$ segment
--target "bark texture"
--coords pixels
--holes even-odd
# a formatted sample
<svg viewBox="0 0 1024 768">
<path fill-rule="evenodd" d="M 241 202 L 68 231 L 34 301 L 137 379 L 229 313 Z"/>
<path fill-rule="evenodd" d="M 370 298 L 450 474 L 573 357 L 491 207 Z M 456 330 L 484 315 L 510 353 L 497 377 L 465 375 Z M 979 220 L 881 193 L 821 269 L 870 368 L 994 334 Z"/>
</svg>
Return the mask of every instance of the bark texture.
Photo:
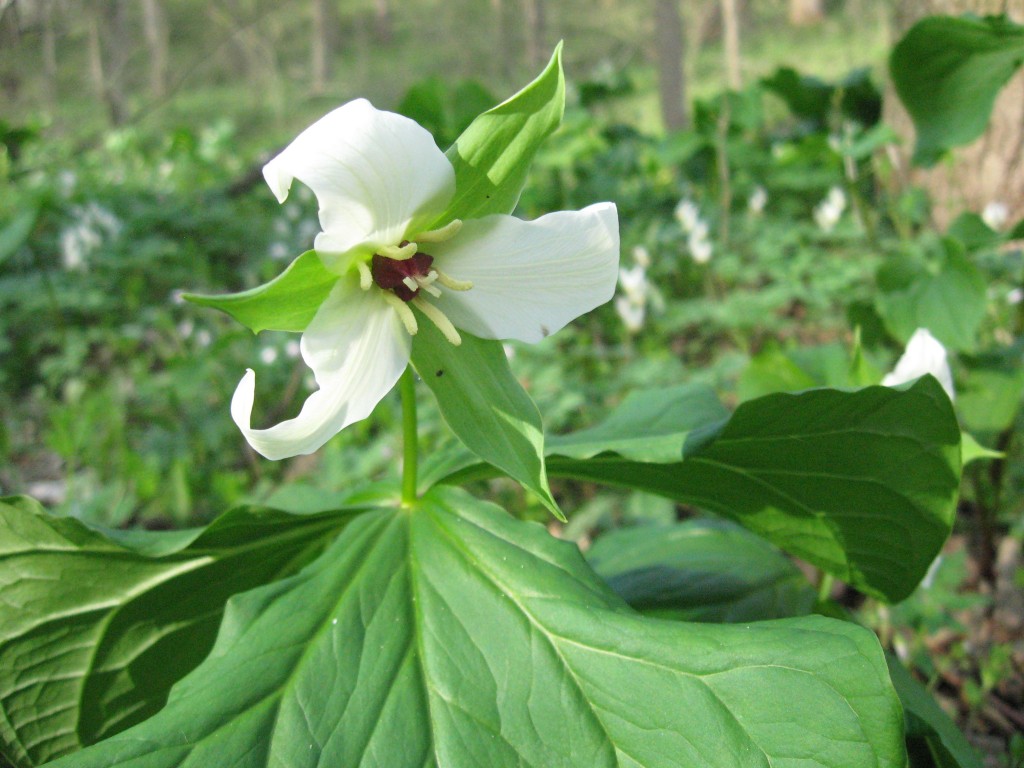
<svg viewBox="0 0 1024 768">
<path fill-rule="evenodd" d="M 683 64 L 684 47 L 683 24 L 678 0 L 655 0 L 654 16 L 656 44 L 654 51 L 657 71 L 660 109 L 664 128 L 669 131 L 679 130 L 688 126 L 689 118 L 687 110 Z"/>
</svg>

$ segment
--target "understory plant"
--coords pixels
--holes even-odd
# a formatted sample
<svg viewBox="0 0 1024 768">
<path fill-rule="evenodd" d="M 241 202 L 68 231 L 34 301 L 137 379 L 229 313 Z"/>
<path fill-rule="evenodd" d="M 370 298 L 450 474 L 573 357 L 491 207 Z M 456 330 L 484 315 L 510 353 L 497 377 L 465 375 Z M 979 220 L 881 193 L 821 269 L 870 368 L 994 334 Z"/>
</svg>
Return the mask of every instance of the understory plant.
<svg viewBox="0 0 1024 768">
<path fill-rule="evenodd" d="M 606 202 L 525 222 L 512 216 L 534 154 L 562 119 L 565 89 L 559 52 L 527 88 L 475 119 L 444 154 L 413 121 L 352 101 L 309 128 L 264 170 L 280 201 L 297 179 L 318 197 L 322 232 L 277 279 L 242 294 L 190 298 L 228 313 L 251 329 L 301 333 L 301 352 L 318 385 L 297 416 L 265 429 L 252 426 L 256 375 L 243 374 L 230 413 L 252 447 L 271 460 L 315 451 L 339 431 L 370 414 L 396 383 L 402 399 L 401 482 L 372 487 L 294 508 L 235 507 L 204 528 L 170 532 L 108 530 L 52 515 L 25 496 L 0 501 L 0 750 L 16 768 L 123 768 L 317 766 L 822 766 L 850 768 L 908 765 L 908 742 L 939 765 L 972 765 L 964 739 L 921 686 L 883 654 L 877 638 L 826 599 L 833 578 L 884 604 L 902 600 L 922 581 L 952 529 L 961 470 L 961 433 L 948 395 L 932 375 L 893 385 L 753 397 L 730 413 L 707 386 L 691 383 L 631 392 L 605 420 L 568 434 L 545 435 L 541 415 L 510 369 L 502 340 L 536 341 L 611 298 L 619 272 L 616 206 Z M 708 513 L 710 517 L 614 531 L 586 552 L 481 497 L 498 477 L 511 478 L 562 519 L 549 477 L 643 491 Z M 416 403 L 429 391 L 457 442 L 451 448 L 421 457 Z"/>
</svg>

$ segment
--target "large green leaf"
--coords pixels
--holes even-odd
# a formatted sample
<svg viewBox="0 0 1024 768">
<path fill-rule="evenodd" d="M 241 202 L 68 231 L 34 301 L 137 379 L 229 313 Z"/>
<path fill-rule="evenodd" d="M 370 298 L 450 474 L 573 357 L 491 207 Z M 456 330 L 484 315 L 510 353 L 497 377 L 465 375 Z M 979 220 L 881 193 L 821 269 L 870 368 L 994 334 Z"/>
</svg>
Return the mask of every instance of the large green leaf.
<svg viewBox="0 0 1024 768">
<path fill-rule="evenodd" d="M 511 213 L 517 203 L 532 161 L 540 145 L 561 123 L 564 110 L 565 84 L 561 61 L 560 43 L 546 68 L 535 80 L 514 96 L 477 117 L 446 153 L 456 172 L 456 193 L 447 210 L 438 220 L 477 218 L 494 213 Z"/>
<path fill-rule="evenodd" d="M 420 316 L 419 331 L 413 341 L 412 363 L 423 380 L 435 394 L 444 419 L 459 439 L 478 457 L 501 470 L 534 492 L 555 515 L 563 517 L 549 489 L 545 465 L 544 434 L 540 415 L 534 403 L 511 372 L 502 346 L 499 342 L 479 339 L 467 333 L 462 333 L 462 344 L 457 347 L 451 344 L 431 322 Z"/>
<path fill-rule="evenodd" d="M 0 748 L 17 767 L 33 766 L 112 735 L 152 715 L 164 704 L 170 687 L 202 661 L 213 644 L 225 603 L 231 595 L 296 572 L 350 519 L 344 513 L 297 516 L 268 510 L 241 508 L 228 513 L 200 532 L 114 534 L 115 541 L 72 519 L 51 517 L 29 499 L 0 499 Z"/>
<path fill-rule="evenodd" d="M 594 427 L 549 439 L 549 449 L 552 453 L 579 458 L 588 458 L 603 452 L 612 451 L 623 457 L 640 461 L 674 461 L 681 456 L 684 444 L 692 431 L 720 422 L 728 417 L 728 413 L 711 388 L 697 383 L 662 389 L 631 392 L 604 422 Z"/>
<path fill-rule="evenodd" d="M 456 489 L 434 489 L 414 510 L 382 509 L 351 523 L 325 555 L 297 576 L 232 599 L 211 657 L 175 688 L 165 708 L 145 723 L 54 764 L 50 768 L 244 768 L 336 766 L 485 766 L 491 767 L 668 766 L 902 767 L 902 715 L 874 635 L 848 623 L 814 617 L 741 626 L 689 624 L 641 618 L 630 611 L 595 578 L 574 547 Z"/>
<path fill-rule="evenodd" d="M 917 134 L 914 161 L 926 166 L 933 165 L 948 148 L 969 142 L 981 135 L 987 124 L 998 92 L 1024 62 L 1024 28 L 1010 21 L 1004 16 L 980 18 L 939 16 L 923 19 L 912 27 L 893 49 L 890 60 L 890 70 L 897 93 L 914 121 Z"/>
<path fill-rule="evenodd" d="M 587 560 L 610 587 L 634 608 L 650 616 L 696 621 L 725 622 L 746 622 L 811 614 L 817 594 L 800 570 L 787 558 L 763 539 L 728 521 L 695 519 L 672 525 L 645 525 L 614 530 L 599 537 L 587 553 Z"/>
<path fill-rule="evenodd" d="M 870 387 L 854 392 L 827 390 L 771 395 L 742 403 L 725 425 L 714 431 L 702 430 L 686 434 L 683 461 L 664 463 L 633 461 L 610 452 L 586 459 L 548 455 L 549 474 L 652 492 L 732 518 L 784 550 L 813 563 L 867 593 L 889 601 L 900 601 L 914 590 L 951 531 L 960 477 L 960 432 L 952 406 L 938 382 L 929 376 L 903 388 Z M 493 475 L 493 469 L 482 465 L 453 470 L 444 481 L 457 482 Z"/>
<path fill-rule="evenodd" d="M 305 329 L 338 280 L 338 275 L 329 272 L 315 252 L 310 250 L 297 257 L 282 274 L 271 281 L 244 292 L 213 296 L 184 293 L 184 298 L 198 305 L 215 308 L 225 312 L 257 333 L 263 330 L 274 330 L 300 332 Z"/>
<path fill-rule="evenodd" d="M 946 250 L 945 257 L 933 270 L 919 269 L 916 265 L 895 263 L 880 270 L 878 279 L 880 291 L 876 294 L 875 305 L 891 334 L 905 343 L 918 328 L 927 328 L 945 347 L 959 351 L 970 351 L 976 348 L 978 330 L 986 312 L 986 281 L 980 271 L 967 259 L 959 242 L 948 239 L 944 243 Z"/>
</svg>

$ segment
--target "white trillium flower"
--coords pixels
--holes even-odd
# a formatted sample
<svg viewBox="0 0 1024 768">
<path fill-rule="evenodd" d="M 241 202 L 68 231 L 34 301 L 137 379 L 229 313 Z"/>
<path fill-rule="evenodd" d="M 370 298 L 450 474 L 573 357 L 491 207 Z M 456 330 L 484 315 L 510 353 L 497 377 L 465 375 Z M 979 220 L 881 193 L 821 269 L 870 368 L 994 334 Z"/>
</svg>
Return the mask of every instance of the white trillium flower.
<svg viewBox="0 0 1024 768">
<path fill-rule="evenodd" d="M 410 361 L 412 338 L 419 328 L 413 306 L 453 344 L 461 343 L 458 328 L 482 338 L 536 342 L 613 297 L 618 272 L 619 244 L 616 207 L 610 203 L 594 204 L 580 211 L 556 212 L 528 222 L 504 214 L 466 221 L 439 221 L 456 193 L 454 168 L 425 129 L 403 116 L 378 110 L 362 98 L 342 106 L 310 126 L 264 168 L 264 176 L 280 202 L 284 201 L 295 178 L 310 188 L 318 200 L 321 230 L 313 245 L 325 267 L 340 277 L 301 336 L 300 351 L 319 388 L 305 402 L 298 416 L 264 430 L 250 427 L 255 390 L 255 374 L 250 368 L 239 384 L 231 403 L 232 417 L 254 449 L 271 460 L 314 452 L 346 426 L 367 417 L 396 382 Z"/>
<path fill-rule="evenodd" d="M 893 370 L 882 379 L 882 386 L 894 386 L 914 380 L 928 374 L 934 375 L 952 401 L 955 397 L 955 393 L 946 349 L 926 328 L 918 328 L 907 344 L 906 349 Z"/>
</svg>

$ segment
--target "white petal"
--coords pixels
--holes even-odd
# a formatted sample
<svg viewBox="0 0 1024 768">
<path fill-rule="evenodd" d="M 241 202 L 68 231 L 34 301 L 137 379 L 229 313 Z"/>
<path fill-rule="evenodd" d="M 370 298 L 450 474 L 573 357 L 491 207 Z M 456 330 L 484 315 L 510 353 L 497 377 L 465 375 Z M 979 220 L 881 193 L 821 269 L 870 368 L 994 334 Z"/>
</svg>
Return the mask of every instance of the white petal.
<svg viewBox="0 0 1024 768">
<path fill-rule="evenodd" d="M 932 374 L 939 382 L 952 400 L 955 396 L 951 372 L 945 347 L 926 329 L 918 328 L 908 343 L 905 351 L 892 371 L 883 378 L 882 385 L 887 386 L 894 386 L 914 380 L 927 374 Z"/>
<path fill-rule="evenodd" d="M 577 212 L 554 212 L 529 223 L 503 214 L 465 222 L 458 236 L 445 243 L 430 246 L 438 267 L 454 279 L 472 281 L 473 288 L 464 292 L 445 290 L 441 299 L 431 300 L 460 328 L 480 337 L 535 342 L 563 327 L 573 319 L 608 301 L 613 295 L 618 277 L 619 255 L 618 217 L 614 203 L 599 203 Z"/>
<path fill-rule="evenodd" d="M 363 292 L 348 280 L 339 282 L 303 334 L 301 348 L 303 358 L 313 370 L 319 390 L 308 397 L 298 416 L 266 429 L 254 429 L 250 427 L 256 375 L 249 369 L 236 389 L 231 404 L 231 415 L 251 446 L 266 458 L 274 460 L 314 452 L 345 427 L 368 416 L 376 405 L 392 388 L 408 364 L 411 342 L 395 311 L 384 302 L 377 291 Z"/>
<path fill-rule="evenodd" d="M 295 177 L 311 188 L 319 200 L 322 231 L 314 245 L 327 266 L 343 273 L 351 263 L 343 256 L 354 249 L 359 253 L 371 253 L 377 246 L 398 244 L 402 238 L 433 224 L 455 192 L 454 169 L 426 130 L 406 117 L 376 109 L 366 100 L 358 99 L 336 109 L 303 131 L 285 150 L 264 167 L 264 176 L 280 202 L 284 200 Z"/>
</svg>

